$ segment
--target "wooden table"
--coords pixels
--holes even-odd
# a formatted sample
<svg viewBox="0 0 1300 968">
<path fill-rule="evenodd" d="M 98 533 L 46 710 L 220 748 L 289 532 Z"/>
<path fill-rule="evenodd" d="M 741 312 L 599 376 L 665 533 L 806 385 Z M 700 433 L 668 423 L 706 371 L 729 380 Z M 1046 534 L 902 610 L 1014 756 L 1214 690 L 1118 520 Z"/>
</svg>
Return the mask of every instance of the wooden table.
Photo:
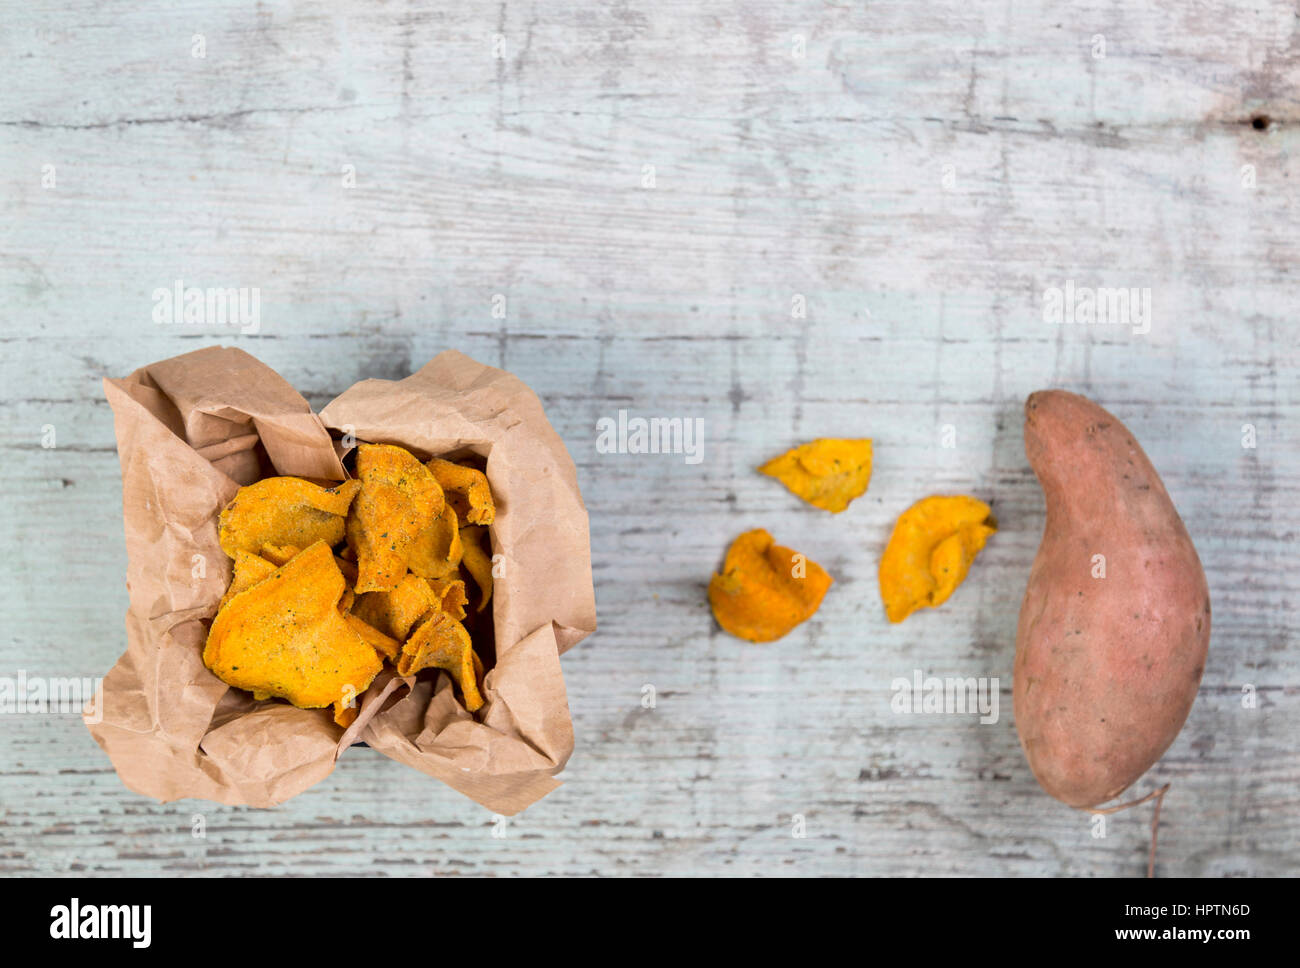
<svg viewBox="0 0 1300 968">
<path fill-rule="evenodd" d="M 8 716 L 0 735 L 0 871 L 12 874 L 586 874 L 1139 875 L 1145 871 L 1150 806 L 1109 817 L 1107 835 L 1039 790 L 1019 749 L 1009 705 L 1017 606 L 1044 521 L 1041 495 L 1021 451 L 1022 398 L 1049 384 L 1088 393 L 1126 420 L 1161 471 L 1207 566 L 1215 635 L 1199 699 L 1177 743 L 1134 792 L 1167 782 L 1157 874 L 1292 875 L 1300 868 L 1300 654 L 1297 649 L 1297 364 L 1300 147 L 1295 12 L 1287 2 L 993 3 L 974 2 L 516 3 L 34 3 L 2 13 L 0 293 L 5 322 L 0 391 L 7 469 L 0 481 L 0 673 L 102 676 L 123 649 L 124 577 L 119 470 L 101 378 L 217 341 L 244 347 L 277 369 L 318 407 L 361 377 L 402 377 L 448 346 L 515 372 L 536 389 L 577 462 L 589 509 L 601 630 L 563 660 L 578 743 L 562 788 L 494 833 L 493 818 L 471 801 L 366 749 L 353 749 L 324 783 L 271 811 L 149 801 L 126 791 L 76 718 Z M 1002 528 L 950 603 L 895 628 L 885 622 L 874 571 L 894 517 L 917 497 L 967 491 L 992 501 Z M 837 581 L 817 617 L 776 645 L 748 646 L 713 625 L 703 588 L 733 535 L 759 525 L 823 563 Z M 872 436 L 878 460 L 869 493 L 840 517 L 809 509 L 752 467 L 788 446 L 821 435 Z M 1000 677 L 1001 719 L 891 714 L 890 681 L 914 674 Z M 260 331 L 154 323 L 152 293 L 175 284 L 259 288 Z M 619 413 L 704 419 L 704 459 L 597 453 L 596 421 Z M 1044 292 L 1065 286 L 1150 289 L 1151 326 L 1063 326 L 1044 321 Z"/>
</svg>

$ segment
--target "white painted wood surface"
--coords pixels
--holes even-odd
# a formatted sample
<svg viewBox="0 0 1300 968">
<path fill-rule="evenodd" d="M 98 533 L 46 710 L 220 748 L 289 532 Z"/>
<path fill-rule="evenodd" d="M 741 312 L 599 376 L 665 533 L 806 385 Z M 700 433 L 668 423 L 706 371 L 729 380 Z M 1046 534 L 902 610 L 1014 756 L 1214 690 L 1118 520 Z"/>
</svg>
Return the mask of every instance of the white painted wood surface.
<svg viewBox="0 0 1300 968">
<path fill-rule="evenodd" d="M 1016 611 L 1044 515 L 1021 449 L 1020 404 L 1029 390 L 1054 384 L 1089 393 L 1125 420 L 1160 468 L 1207 565 L 1215 629 L 1202 691 L 1181 738 L 1135 793 L 1167 781 L 1158 874 L 1294 874 L 1300 867 L 1300 660 L 1297 651 L 1297 267 L 1297 15 L 1287 2 L 1143 2 L 619 3 L 6 2 L 0 14 L 0 305 L 4 320 L 0 392 L 7 471 L 0 479 L 0 675 L 102 675 L 120 654 L 125 603 L 118 466 L 100 378 L 216 341 L 238 344 L 274 366 L 318 407 L 361 377 L 402 377 L 447 346 L 516 372 L 537 390 L 578 464 L 590 512 L 601 630 L 564 659 L 578 745 L 561 789 L 493 834 L 492 817 L 457 794 L 364 748 L 350 751 L 327 782 L 271 811 L 189 802 L 160 805 L 126 792 L 77 719 L 6 715 L 0 735 L 0 871 L 12 874 L 849 874 L 1140 875 L 1145 869 L 1149 807 L 1110 817 L 1107 836 L 1038 790 L 1020 753 L 1009 707 Z M 964 490 L 992 500 L 1003 528 L 945 608 L 888 627 L 874 571 L 894 516 L 923 494 Z M 747 646 L 713 626 L 703 590 L 729 539 L 758 525 L 826 565 L 837 581 L 817 617 L 775 646 Z M 869 493 L 838 518 L 807 508 L 751 467 L 794 443 L 822 435 L 871 435 L 878 459 Z M 891 715 L 889 682 L 912 671 L 1002 678 L 1002 719 Z M 152 323 L 151 291 L 175 282 L 261 289 L 259 334 Z M 1065 285 L 1151 287 L 1152 331 L 1052 327 L 1041 320 L 1042 291 Z M 705 460 L 597 454 L 595 421 L 618 412 L 705 419 Z M 1242 684 L 1258 689 L 1259 708 L 1242 709 Z M 1244 423 L 1258 428 L 1258 448 L 1241 447 Z"/>
</svg>

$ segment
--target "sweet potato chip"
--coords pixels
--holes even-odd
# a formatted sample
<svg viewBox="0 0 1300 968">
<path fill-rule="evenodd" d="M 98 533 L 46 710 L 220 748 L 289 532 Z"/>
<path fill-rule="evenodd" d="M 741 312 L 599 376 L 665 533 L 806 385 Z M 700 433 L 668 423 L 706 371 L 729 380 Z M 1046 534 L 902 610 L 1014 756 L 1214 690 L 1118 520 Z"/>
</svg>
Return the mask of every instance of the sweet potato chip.
<svg viewBox="0 0 1300 968">
<path fill-rule="evenodd" d="M 728 549 L 722 572 L 713 575 L 709 587 L 709 598 L 715 618 L 728 633 L 753 642 L 765 642 L 779 639 L 815 613 L 833 580 L 818 564 L 788 548 L 775 545 L 770 534 L 761 528 L 740 534 Z"/>
<path fill-rule="evenodd" d="M 275 573 L 276 565 L 260 556 L 241 550 L 236 552 L 233 562 L 233 575 L 231 583 L 226 593 L 219 603 L 219 610 L 238 594 L 251 588 Z"/>
<path fill-rule="evenodd" d="M 319 540 L 331 545 L 343 540 L 345 517 L 361 485 L 356 481 L 346 481 L 332 488 L 324 488 L 300 478 L 290 477 L 272 477 L 241 488 L 219 516 L 219 540 L 222 548 L 232 559 L 239 550 L 258 553 L 264 545 L 292 545 L 302 549 Z"/>
<path fill-rule="evenodd" d="M 452 505 L 461 524 L 491 525 L 495 518 L 495 507 L 488 481 L 484 473 L 474 468 L 439 458 L 432 458 L 426 465 L 446 494 L 448 503 Z"/>
<path fill-rule="evenodd" d="M 462 563 L 478 585 L 481 593 L 481 599 L 476 611 L 482 613 L 490 601 L 493 593 L 492 561 L 490 555 L 484 550 L 482 542 L 488 538 L 487 528 L 478 526 L 468 526 L 460 529 L 463 551 Z"/>
<path fill-rule="evenodd" d="M 346 583 L 349 588 L 354 590 L 358 574 L 357 570 L 357 566 L 355 562 L 336 555 L 335 562 L 344 578 Z"/>
<path fill-rule="evenodd" d="M 426 581 L 408 572 L 391 591 L 366 593 L 358 595 L 352 609 L 353 614 L 382 633 L 401 642 L 406 640 L 417 621 L 438 605 L 438 601 Z"/>
<path fill-rule="evenodd" d="M 282 545 L 264 544 L 260 551 L 260 556 L 278 567 L 285 564 L 301 551 L 299 547 L 288 545 Z"/>
<path fill-rule="evenodd" d="M 446 504 L 441 512 L 412 542 L 408 559 L 408 566 L 416 575 L 428 579 L 435 579 L 455 573 L 461 561 L 463 552 L 456 513 L 450 504 Z"/>
<path fill-rule="evenodd" d="M 809 503 L 834 513 L 844 511 L 851 502 L 867 490 L 872 470 L 872 441 L 868 439 L 821 438 L 802 445 L 768 461 L 757 470 L 779 480 L 792 492 Z"/>
<path fill-rule="evenodd" d="M 459 621 L 465 619 L 468 601 L 465 583 L 461 578 L 444 578 L 427 580 L 435 599 L 439 602 L 439 610 Z"/>
<path fill-rule="evenodd" d="M 879 583 L 889 622 L 900 623 L 917 609 L 940 606 L 964 580 L 975 557 L 998 527 L 987 503 L 968 496 L 932 496 L 919 501 L 899 517 L 879 566 Z"/>
<path fill-rule="evenodd" d="M 405 644 L 397 663 L 398 675 L 409 676 L 427 668 L 437 668 L 447 671 L 461 691 L 466 709 L 473 713 L 484 704 L 478 688 L 475 667 L 475 657 L 469 635 L 464 626 L 446 614 L 440 614 L 420 625 Z"/>
<path fill-rule="evenodd" d="M 362 486 L 347 516 L 346 533 L 348 545 L 356 554 L 359 572 L 354 588 L 358 593 L 390 591 L 406 575 L 411 544 L 445 507 L 443 492 L 428 469 L 404 448 L 388 445 L 360 444 L 355 467 Z"/>
<path fill-rule="evenodd" d="M 349 613 L 343 616 L 348 623 L 366 643 L 372 646 L 378 653 L 395 662 L 401 650 L 402 643 L 370 625 L 356 615 Z"/>
<path fill-rule="evenodd" d="M 302 708 L 322 707 L 365 690 L 383 665 L 378 653 L 353 630 L 336 607 L 346 587 L 327 543 L 319 540 L 261 582 L 232 599 L 212 623 L 203 655 L 204 664 L 227 684 L 251 691 L 258 697 L 279 696 Z"/>
<path fill-rule="evenodd" d="M 333 704 L 334 710 L 334 722 L 346 730 L 355 721 L 359 712 L 359 705 L 354 698 L 353 705 L 346 705 L 342 701 L 338 701 Z"/>
</svg>

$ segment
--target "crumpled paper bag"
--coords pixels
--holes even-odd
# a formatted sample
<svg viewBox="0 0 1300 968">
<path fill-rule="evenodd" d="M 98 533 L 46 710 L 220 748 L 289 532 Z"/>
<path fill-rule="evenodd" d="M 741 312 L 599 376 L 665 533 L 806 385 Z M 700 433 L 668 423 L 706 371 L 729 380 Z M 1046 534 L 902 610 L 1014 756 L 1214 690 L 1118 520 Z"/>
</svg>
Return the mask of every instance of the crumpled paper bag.
<svg viewBox="0 0 1300 968">
<path fill-rule="evenodd" d="M 574 743 L 559 655 L 596 629 L 588 524 L 572 461 L 533 392 L 513 375 L 446 351 L 404 381 L 365 380 L 331 402 L 319 416 L 279 375 L 240 349 L 210 347 L 141 368 L 125 379 L 105 379 L 121 461 L 128 576 L 127 650 L 110 672 L 84 720 L 129 789 L 163 801 L 191 797 L 267 807 L 299 794 L 331 773 L 339 754 L 358 741 L 444 782 L 495 812 L 512 815 L 553 790 Z M 218 543 L 218 515 L 240 487 L 267 476 L 286 475 L 339 480 L 346 476 L 341 460 L 355 440 L 399 444 L 422 456 L 474 453 L 484 456 L 498 511 L 490 532 L 498 573 L 493 598 L 496 662 L 484 680 L 484 706 L 476 719 L 458 703 L 446 674 L 433 681 L 403 679 L 387 668 L 362 697 L 358 718 L 344 733 L 333 723 L 330 709 L 305 710 L 228 687 L 200 659 L 208 628 L 231 577 L 230 563 Z"/>
</svg>

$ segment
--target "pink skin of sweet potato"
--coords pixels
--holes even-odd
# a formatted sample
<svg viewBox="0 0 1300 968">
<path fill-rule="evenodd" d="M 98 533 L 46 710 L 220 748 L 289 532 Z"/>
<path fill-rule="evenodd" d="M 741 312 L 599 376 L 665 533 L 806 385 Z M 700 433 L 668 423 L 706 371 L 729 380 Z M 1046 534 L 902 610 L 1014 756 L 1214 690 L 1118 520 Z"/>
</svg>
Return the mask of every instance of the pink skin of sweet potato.
<svg viewBox="0 0 1300 968">
<path fill-rule="evenodd" d="M 1155 469 L 1131 433 L 1117 418 L 1084 397 L 1053 389 L 1032 394 L 1025 403 L 1025 454 L 1042 485 L 1047 505 L 1045 532 L 1030 574 L 1019 618 L 1013 684 L 1015 722 L 1031 769 L 1045 791 L 1072 807 L 1094 807 L 1119 795 L 1152 766 L 1176 739 L 1195 700 L 1207 655 L 1211 613 L 1207 583 L 1195 548 Z M 1105 578 L 1093 578 L 1095 555 L 1105 556 Z"/>
</svg>

